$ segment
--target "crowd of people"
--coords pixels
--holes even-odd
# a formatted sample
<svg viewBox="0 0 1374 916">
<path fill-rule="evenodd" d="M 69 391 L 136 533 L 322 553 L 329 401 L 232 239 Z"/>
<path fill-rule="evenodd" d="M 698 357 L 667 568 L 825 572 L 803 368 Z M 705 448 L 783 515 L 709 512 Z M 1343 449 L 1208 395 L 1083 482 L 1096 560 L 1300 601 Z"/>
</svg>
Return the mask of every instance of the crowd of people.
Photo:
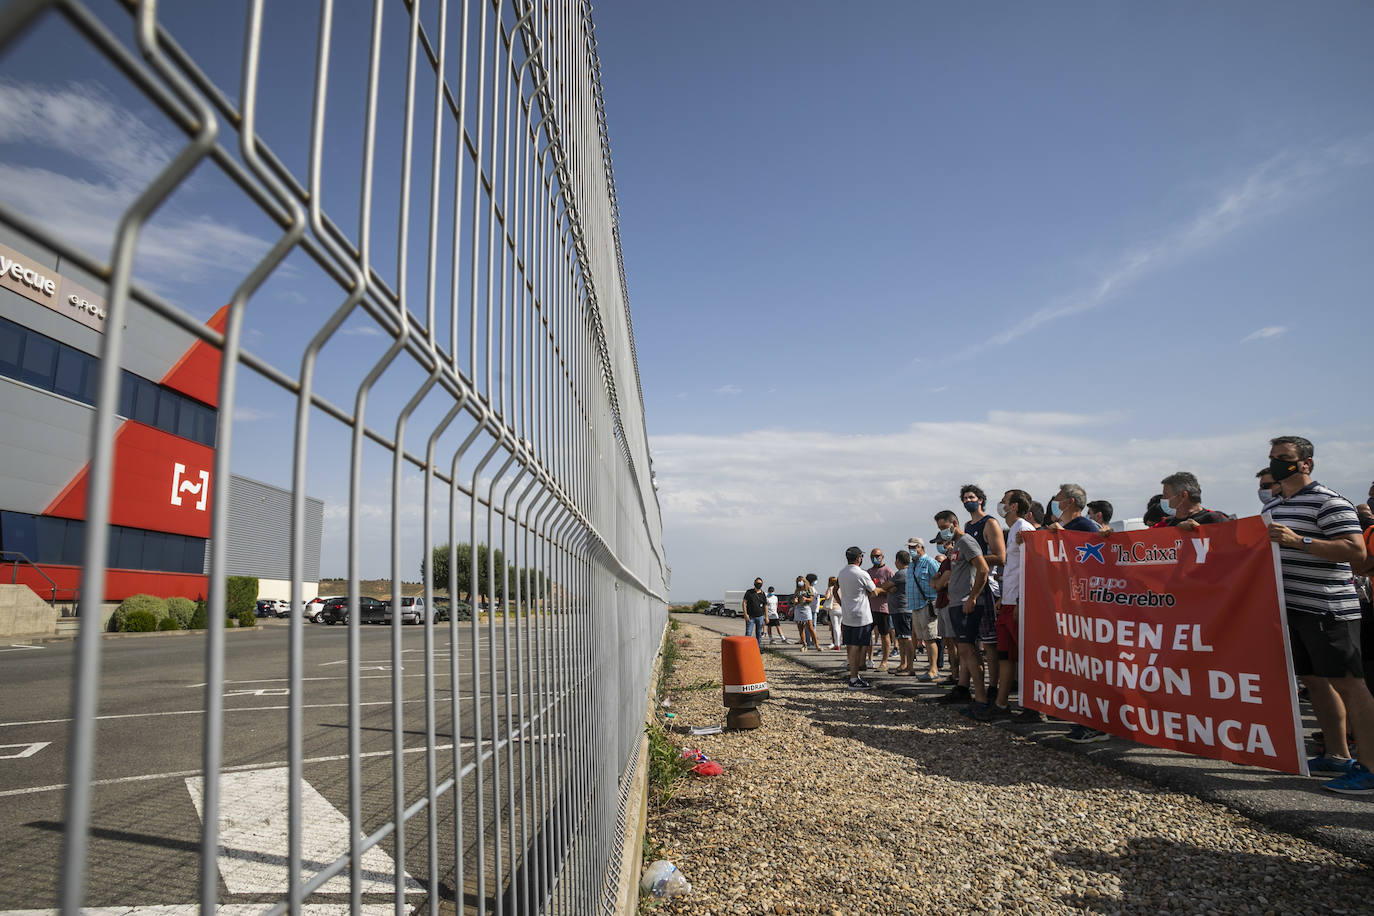
<svg viewBox="0 0 1374 916">
<path fill-rule="evenodd" d="M 965 516 L 946 508 L 933 516 L 938 531 L 930 542 L 912 536 L 888 566 L 883 549 L 852 546 L 845 551 L 845 564 L 820 592 L 816 574 L 798 575 L 791 603 L 801 649 L 820 649 L 814 626 L 823 611 L 829 616 L 831 650 L 846 651 L 849 689 L 871 689 L 865 671 L 884 671 L 949 688 L 935 702 L 963 706 L 966 717 L 982 723 L 1002 719 L 1041 720 L 1039 711 L 1011 708 L 1017 681 L 1020 539 L 1026 532 L 1045 528 L 1110 533 L 1115 508 L 1106 500 L 1089 500 L 1083 486 L 1065 482 L 1044 505 L 1021 489 L 1005 489 L 990 515 L 986 492 L 975 483 L 961 487 L 958 494 Z M 1258 510 L 1264 516 L 1271 541 L 1279 547 L 1280 573 L 1294 669 L 1320 727 L 1309 771 L 1330 778 L 1324 788 L 1347 794 L 1374 795 L 1374 693 L 1374 617 L 1369 578 L 1374 571 L 1374 484 L 1359 507 L 1314 479 L 1314 447 L 1305 437 L 1285 436 L 1272 439 L 1268 464 L 1256 473 Z M 1233 520 L 1235 516 L 1205 507 L 1201 483 L 1193 473 L 1180 471 L 1164 477 L 1142 516 L 1145 525 L 1189 530 Z M 777 597 L 759 578 L 745 596 L 746 634 L 762 639 L 763 626 L 778 618 Z M 1106 733 L 1078 724 L 1065 737 L 1076 744 L 1110 740 Z"/>
</svg>

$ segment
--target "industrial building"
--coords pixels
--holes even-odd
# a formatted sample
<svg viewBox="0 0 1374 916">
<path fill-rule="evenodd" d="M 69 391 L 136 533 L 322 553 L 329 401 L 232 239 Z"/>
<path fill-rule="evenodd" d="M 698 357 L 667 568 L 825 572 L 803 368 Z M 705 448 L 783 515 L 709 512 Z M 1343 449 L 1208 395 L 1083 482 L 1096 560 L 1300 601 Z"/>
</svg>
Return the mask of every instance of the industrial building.
<svg viewBox="0 0 1374 916">
<path fill-rule="evenodd" d="M 0 495 L 0 560 L 4 583 L 23 583 L 49 603 L 73 603 L 79 590 L 84 548 L 87 479 L 101 340 L 107 316 L 100 284 L 76 267 L 9 234 L 0 243 Z M 113 602 L 136 593 L 192 597 L 208 594 L 208 565 L 218 393 L 220 351 L 140 307 L 128 309 L 117 425 L 105 599 Z M 258 576 L 261 597 L 288 597 L 290 496 L 287 490 L 235 475 L 229 480 L 228 574 Z M 307 500 L 304 583 L 306 599 L 316 596 L 324 504 Z M 210 318 L 209 326 L 223 330 L 227 306 Z"/>
</svg>

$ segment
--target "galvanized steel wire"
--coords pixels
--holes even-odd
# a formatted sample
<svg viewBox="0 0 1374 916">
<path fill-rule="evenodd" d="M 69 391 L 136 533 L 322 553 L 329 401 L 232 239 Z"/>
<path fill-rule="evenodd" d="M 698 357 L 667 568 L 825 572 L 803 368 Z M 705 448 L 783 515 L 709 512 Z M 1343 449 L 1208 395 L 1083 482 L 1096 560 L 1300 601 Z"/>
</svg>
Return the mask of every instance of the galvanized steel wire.
<svg viewBox="0 0 1374 916">
<path fill-rule="evenodd" d="M 28 214 L 0 205 L 0 222 L 107 282 L 108 313 L 93 431 L 76 673 L 59 907 L 74 916 L 85 900 L 106 549 L 124 314 L 141 307 L 223 350 L 214 479 L 229 480 L 236 385 L 242 368 L 269 380 L 296 400 L 292 472 L 292 605 L 288 641 L 289 886 L 268 912 L 295 912 L 329 877 L 349 875 L 351 910 L 362 906 L 362 853 L 380 843 L 394 854 L 396 912 L 403 912 L 407 851 L 421 848 L 429 911 L 450 895 L 461 913 L 591 913 L 610 909 L 624 822 L 624 792 L 640 738 L 645 690 L 665 617 L 668 580 L 631 321 L 605 112 L 590 4 L 582 2 L 380 0 L 366 7 L 321 0 L 316 34 L 295 36 L 296 53 L 315 62 L 307 169 L 297 175 L 260 135 L 263 0 L 248 0 L 239 80 L 222 90 L 164 25 L 156 2 L 125 2 L 133 40 L 118 36 L 82 2 L 18 0 L 0 11 L 0 48 L 44 16 L 60 17 L 181 131 L 183 145 L 124 212 L 111 253 L 85 251 Z M 365 442 L 390 453 L 390 568 L 394 586 L 412 564 L 402 553 L 403 473 L 422 473 L 425 563 L 436 542 L 498 545 L 507 561 L 544 574 L 526 579 L 472 555 L 471 581 L 532 613 L 424 625 L 424 792 L 408 792 L 402 703 L 392 704 L 390 817 L 367 830 L 362 773 L 358 609 Z M 349 576 L 348 701 L 350 853 L 311 873 L 302 861 L 304 524 L 311 417 L 349 428 L 348 566 Z M 219 168 L 280 232 L 233 292 L 226 329 L 220 335 L 139 281 L 134 252 L 151 214 L 205 162 Z M 344 13 L 371 16 L 357 229 L 351 233 L 322 209 L 332 141 L 325 130 L 336 19 Z M 303 348 L 294 375 L 251 353 L 244 343 L 244 307 L 287 257 L 304 253 L 337 290 L 337 301 Z M 206 659 L 200 907 L 210 913 L 218 903 L 219 781 L 223 755 L 224 631 L 211 625 Z M 320 353 L 347 321 L 367 320 L 391 342 L 357 382 L 352 404 L 334 404 L 315 390 Z M 383 23 L 399 6 L 407 23 L 403 112 L 382 111 Z M 395 272 L 387 277 L 374 263 L 372 206 L 378 181 L 400 184 Z M 370 394 L 389 369 L 409 360 L 425 377 L 399 412 L 369 413 Z M 223 607 L 228 486 L 214 490 L 209 604 Z M 400 123 L 401 174 L 380 175 L 374 163 L 383 123 Z M 402 696 L 399 598 L 395 599 L 391 640 L 393 696 Z M 419 405 L 445 398 L 442 420 L 412 429 Z M 429 191 L 422 232 L 410 213 L 414 189 Z M 407 283 L 411 258 L 425 259 L 424 289 Z M 474 698 L 470 723 L 457 699 L 460 683 Z M 433 100 L 432 111 L 418 111 L 421 84 Z M 424 143 L 429 169 L 412 168 Z M 451 647 L 445 672 L 435 655 Z"/>
</svg>

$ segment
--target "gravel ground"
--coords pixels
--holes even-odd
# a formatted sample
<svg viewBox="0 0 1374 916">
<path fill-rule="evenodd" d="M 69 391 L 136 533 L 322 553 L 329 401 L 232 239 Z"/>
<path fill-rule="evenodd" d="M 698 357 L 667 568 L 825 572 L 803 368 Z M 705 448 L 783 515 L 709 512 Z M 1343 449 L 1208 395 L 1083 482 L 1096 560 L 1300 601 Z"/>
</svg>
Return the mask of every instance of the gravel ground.
<svg viewBox="0 0 1374 916">
<path fill-rule="evenodd" d="M 679 866 L 694 888 L 689 895 L 667 900 L 641 896 L 641 913 L 724 914 L 1109 913 L 1321 914 L 1374 912 L 1374 872 L 1354 860 L 1247 820 L 1228 809 L 1175 793 L 999 729 L 973 725 L 951 708 L 888 693 L 849 691 L 843 682 L 772 654 L 764 655 L 771 696 L 762 709 L 762 729 L 695 737 L 686 733 L 688 726 L 723 723 L 718 634 L 685 623 L 670 636 L 681 642 L 681 657 L 670 683 L 672 740 L 701 750 L 725 769 L 723 777 L 685 777 L 668 806 L 649 813 L 648 846 Z"/>
</svg>

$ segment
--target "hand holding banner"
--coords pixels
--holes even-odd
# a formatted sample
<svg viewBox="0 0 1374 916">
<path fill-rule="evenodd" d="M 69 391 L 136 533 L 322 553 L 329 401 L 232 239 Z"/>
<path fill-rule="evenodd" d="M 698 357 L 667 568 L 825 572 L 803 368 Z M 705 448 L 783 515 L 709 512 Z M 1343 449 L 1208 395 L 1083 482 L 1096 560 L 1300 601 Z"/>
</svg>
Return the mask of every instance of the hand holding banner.
<svg viewBox="0 0 1374 916">
<path fill-rule="evenodd" d="M 1259 517 L 1183 531 L 1171 527 L 1100 535 L 1069 531 L 1040 531 L 1024 535 L 1020 673 L 1022 705 L 1141 743 L 1306 775 L 1306 763 L 1274 551 Z"/>
</svg>

